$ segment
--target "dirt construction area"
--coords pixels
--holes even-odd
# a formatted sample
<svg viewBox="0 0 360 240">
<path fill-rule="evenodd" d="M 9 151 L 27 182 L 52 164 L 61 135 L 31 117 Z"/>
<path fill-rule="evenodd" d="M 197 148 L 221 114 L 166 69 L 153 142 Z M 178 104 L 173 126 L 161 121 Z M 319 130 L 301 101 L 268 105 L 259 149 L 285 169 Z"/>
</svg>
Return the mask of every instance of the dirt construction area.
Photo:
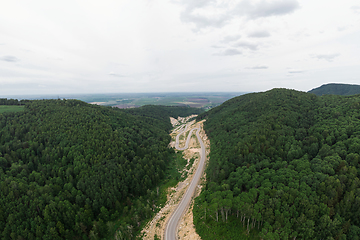
<svg viewBox="0 0 360 240">
<path fill-rule="evenodd" d="M 182 197 L 186 191 L 187 187 L 190 183 L 195 172 L 199 161 L 199 155 L 200 145 L 194 134 L 191 138 L 189 145 L 189 148 L 183 151 L 183 157 L 187 160 L 187 164 L 181 172 L 183 174 L 187 173 L 187 177 L 184 181 L 180 182 L 174 187 L 168 189 L 167 200 L 166 204 L 148 224 L 143 230 L 144 235 L 143 239 L 150 240 L 155 239 L 155 234 L 160 239 L 164 239 L 164 232 L 167 222 L 171 215 L 175 210 Z M 193 223 L 193 213 L 192 215 L 193 199 L 190 206 L 180 221 L 178 228 L 178 233 L 179 239 L 192 239 L 196 240 L 201 239 L 196 232 Z M 170 144 L 171 148 L 175 146 L 175 137 L 184 129 L 181 126 L 194 116 L 190 116 L 186 118 L 179 117 L 178 119 L 171 118 L 174 129 L 171 134 L 172 140 Z M 203 129 L 203 121 L 195 124 L 195 119 L 188 128 L 189 131 L 194 127 L 200 125 L 201 128 L 200 135 L 205 145 L 206 151 L 206 162 L 208 159 L 209 149 L 209 141 L 207 138 Z M 195 196 L 199 195 L 201 191 L 201 187 L 204 180 L 204 173 L 196 190 Z M 180 146 L 184 145 L 186 138 L 180 138 Z M 191 158 L 195 159 L 191 167 L 188 167 Z M 189 132 L 187 131 L 184 135 Z"/>
</svg>

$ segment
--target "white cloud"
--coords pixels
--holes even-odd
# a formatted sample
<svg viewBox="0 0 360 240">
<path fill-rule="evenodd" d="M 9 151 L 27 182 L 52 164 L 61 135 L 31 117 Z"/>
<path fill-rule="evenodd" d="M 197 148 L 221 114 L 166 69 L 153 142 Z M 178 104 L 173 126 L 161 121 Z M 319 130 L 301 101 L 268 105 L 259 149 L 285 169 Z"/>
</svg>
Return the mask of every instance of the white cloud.
<svg viewBox="0 0 360 240">
<path fill-rule="evenodd" d="M 257 38 L 263 38 L 270 37 L 271 35 L 268 31 L 262 30 L 258 31 L 255 31 L 248 34 L 248 37 Z"/>
<path fill-rule="evenodd" d="M 16 62 L 21 61 L 19 59 L 14 56 L 8 55 L 6 56 L 4 56 L 0 58 L 1 60 L 9 62 Z"/>
<path fill-rule="evenodd" d="M 340 26 L 336 29 L 339 31 L 344 31 L 349 27 L 347 26 Z"/>
<path fill-rule="evenodd" d="M 236 49 L 232 48 L 228 49 L 227 49 L 224 51 L 223 52 L 214 54 L 216 56 L 228 56 L 241 55 L 242 53 L 242 52 Z"/>
<path fill-rule="evenodd" d="M 112 72 L 110 72 L 109 75 L 115 77 L 125 77 L 127 76 L 119 74 Z"/>
<path fill-rule="evenodd" d="M 197 1 L 184 1 L 180 2 L 185 6 L 184 10 L 181 12 L 180 17 L 181 21 L 187 23 L 193 23 L 195 26 L 194 30 L 197 31 L 204 28 L 212 27 L 216 28 L 220 28 L 226 25 L 232 18 L 232 16 L 228 14 L 226 5 L 221 5 L 217 4 L 217 1 L 213 0 L 201 0 Z"/>
<path fill-rule="evenodd" d="M 352 6 L 351 9 L 352 9 L 354 13 L 359 14 L 360 14 L 360 6 Z"/>
<path fill-rule="evenodd" d="M 221 46 L 215 45 L 210 46 L 213 48 L 218 48 L 216 49 L 222 48 L 226 48 Z"/>
<path fill-rule="evenodd" d="M 263 65 L 256 65 L 258 66 L 249 67 L 248 69 L 260 70 L 261 69 L 267 69 L 270 67 Z"/>
<path fill-rule="evenodd" d="M 244 41 L 241 41 L 237 43 L 233 46 L 244 48 L 250 49 L 250 50 L 254 51 L 258 50 L 258 46 L 260 45 L 257 44 Z"/>
<path fill-rule="evenodd" d="M 265 0 L 257 1 L 245 0 L 240 2 L 235 12 L 240 15 L 244 15 L 252 19 L 276 16 L 286 15 L 292 13 L 296 10 L 300 8 L 300 6 L 297 0 L 272 0 L 274 1 Z"/>
<path fill-rule="evenodd" d="M 194 23 L 196 27 L 195 30 L 198 30 L 204 28 L 211 27 L 220 28 L 226 25 L 226 24 L 229 20 L 229 17 L 222 15 L 214 17 L 209 17 L 203 16 L 189 12 L 183 12 L 181 15 L 181 20 L 184 22 Z"/>
<path fill-rule="evenodd" d="M 195 26 L 194 30 L 197 31 L 207 27 L 221 28 L 231 22 L 234 18 L 245 17 L 252 19 L 286 15 L 291 13 L 300 8 L 300 6 L 297 0 L 263 0 L 259 1 L 247 0 L 243 0 L 235 6 L 231 1 L 225 1 L 219 2 L 215 0 L 203 1 L 205 0 L 197 1 L 190 1 L 179 1 L 185 7 L 180 16 L 181 21 L 188 23 L 193 23 Z"/>
<path fill-rule="evenodd" d="M 297 69 L 288 69 L 288 73 L 292 74 L 296 73 L 295 74 L 299 73 L 303 73 L 304 71 L 305 70 Z"/>
<path fill-rule="evenodd" d="M 334 60 L 337 57 L 341 55 L 338 53 L 329 53 L 327 54 L 316 54 L 312 55 L 312 57 L 320 60 L 325 60 L 330 62 Z"/>
<path fill-rule="evenodd" d="M 192 11 L 195 9 L 202 8 L 210 5 L 216 3 L 216 0 L 195 0 L 197 1 L 189 0 L 182 0 L 178 1 L 174 1 L 185 5 L 187 10 Z"/>
<path fill-rule="evenodd" d="M 228 43 L 236 41 L 240 39 L 241 37 L 241 35 L 229 35 L 225 37 L 224 37 L 221 42 L 224 43 Z"/>
</svg>

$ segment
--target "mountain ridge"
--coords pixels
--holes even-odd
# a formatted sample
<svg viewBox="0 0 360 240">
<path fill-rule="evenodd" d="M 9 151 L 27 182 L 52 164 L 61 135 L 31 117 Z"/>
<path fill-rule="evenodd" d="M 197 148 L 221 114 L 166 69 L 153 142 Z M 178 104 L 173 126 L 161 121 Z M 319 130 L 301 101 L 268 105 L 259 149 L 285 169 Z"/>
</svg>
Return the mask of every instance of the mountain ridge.
<svg viewBox="0 0 360 240">
<path fill-rule="evenodd" d="M 312 93 L 313 93 L 319 96 L 324 95 L 330 94 L 339 95 L 351 95 L 360 94 L 360 85 L 352 84 L 331 83 L 330 83 L 328 84 L 324 84 L 319 87 L 313 89 L 307 92 Z"/>
</svg>

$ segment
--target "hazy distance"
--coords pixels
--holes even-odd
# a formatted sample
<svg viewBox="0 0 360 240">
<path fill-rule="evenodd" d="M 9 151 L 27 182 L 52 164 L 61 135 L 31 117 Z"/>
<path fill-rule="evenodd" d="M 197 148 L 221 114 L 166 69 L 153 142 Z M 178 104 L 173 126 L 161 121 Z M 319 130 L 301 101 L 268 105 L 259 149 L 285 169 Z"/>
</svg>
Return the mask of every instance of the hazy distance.
<svg viewBox="0 0 360 240">
<path fill-rule="evenodd" d="M 330 82 L 359 84 L 360 71 L 360 5 L 358 0 L 329 1 L 293 0 L 243 0 L 233 1 L 207 0 L 203 1 L 181 0 L 167 1 L 163 0 L 107 1 L 80 0 L 74 1 L 66 0 L 57 2 L 41 0 L 27 1 L 4 1 L 0 11 L 0 97 L 5 95 L 54 94 L 154 92 L 244 92 L 264 91 L 276 87 L 282 87 L 306 91 Z"/>
</svg>

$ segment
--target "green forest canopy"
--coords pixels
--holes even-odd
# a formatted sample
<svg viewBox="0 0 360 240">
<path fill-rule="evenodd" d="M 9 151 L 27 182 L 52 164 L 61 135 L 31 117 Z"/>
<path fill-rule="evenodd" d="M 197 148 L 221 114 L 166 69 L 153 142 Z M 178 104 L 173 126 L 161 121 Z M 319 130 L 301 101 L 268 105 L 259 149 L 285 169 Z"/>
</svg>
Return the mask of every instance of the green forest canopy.
<svg viewBox="0 0 360 240">
<path fill-rule="evenodd" d="M 351 95 L 360 94 L 360 85 L 346 84 L 331 83 L 329 84 L 325 84 L 317 88 L 310 90 L 309 93 L 313 93 L 319 96 L 325 95 L 325 94 L 344 95 Z"/>
<path fill-rule="evenodd" d="M 139 227 L 143 219 L 149 216 L 154 209 L 153 201 L 156 197 L 155 187 L 163 179 L 166 168 L 174 153 L 168 146 L 170 139 L 168 131 L 171 126 L 169 117 L 183 116 L 199 110 L 188 108 L 172 108 L 170 112 L 166 107 L 152 107 L 146 111 L 145 116 L 139 116 L 141 111 L 133 112 L 87 104 L 77 100 L 36 100 L 21 102 L 26 105 L 24 111 L 0 114 L 0 239 L 90 239 L 100 239 L 107 235 L 107 222 L 115 220 L 124 215 L 128 216 L 125 237 L 130 239 L 133 230 Z M 4 100 L 3 105 L 20 104 L 16 101 Z M 146 195 L 147 202 L 140 200 Z"/>
<path fill-rule="evenodd" d="M 171 124 L 169 120 L 169 116 L 176 118 L 179 116 L 188 116 L 194 114 L 199 114 L 205 111 L 203 109 L 197 108 L 188 107 L 180 106 L 166 106 L 151 105 L 147 105 L 137 108 L 130 108 L 122 110 L 133 115 L 140 116 L 147 120 L 152 122 L 154 121 L 158 121 L 158 120 L 166 124 L 162 127 L 163 129 L 168 131 L 172 128 Z"/>
<path fill-rule="evenodd" d="M 203 239 L 227 239 L 235 237 L 228 234 L 241 231 L 242 227 L 264 239 L 360 239 L 360 168 L 359 164 L 360 144 L 360 95 L 345 97 L 346 96 L 328 95 L 318 97 L 313 94 L 283 89 L 274 89 L 268 92 L 247 94 L 230 100 L 198 117 L 198 119 L 208 119 L 203 125 L 210 140 L 210 160 L 206 171 L 207 181 L 205 188 L 195 202 L 194 221 L 198 232 Z M 227 222 L 236 229 L 220 233 L 209 227 L 219 225 Z"/>
</svg>

